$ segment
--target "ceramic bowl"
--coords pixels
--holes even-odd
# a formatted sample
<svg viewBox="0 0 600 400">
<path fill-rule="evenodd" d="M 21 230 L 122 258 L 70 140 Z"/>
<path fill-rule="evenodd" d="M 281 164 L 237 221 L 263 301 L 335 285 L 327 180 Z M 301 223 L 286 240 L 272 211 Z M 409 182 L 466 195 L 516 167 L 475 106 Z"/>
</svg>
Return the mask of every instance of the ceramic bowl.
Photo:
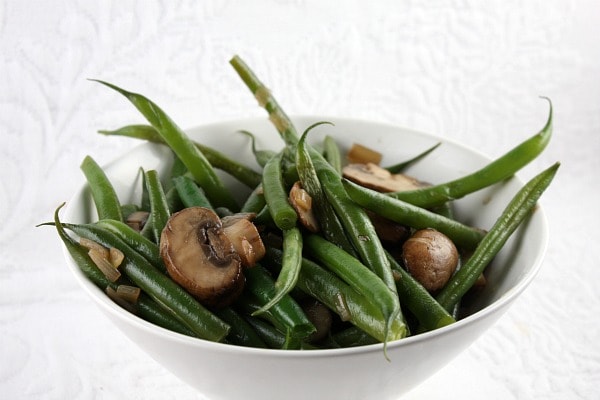
<svg viewBox="0 0 600 400">
<path fill-rule="evenodd" d="M 162 329 L 136 317 L 119 307 L 81 274 L 67 254 L 66 259 L 77 281 L 104 313 L 128 337 L 156 361 L 211 400 L 256 399 L 313 399 L 395 399 L 427 379 L 465 349 L 488 328 L 497 321 L 532 280 L 540 267 L 546 248 L 548 237 L 547 223 L 542 209 L 538 207 L 528 222 L 513 235 L 488 271 L 488 285 L 478 298 L 471 315 L 447 327 L 399 340 L 388 345 L 389 361 L 384 357 L 381 344 L 345 349 L 298 351 L 253 349 L 195 339 Z M 348 119 L 317 116 L 294 117 L 299 132 L 316 121 L 332 121 L 336 126 L 319 126 L 311 135 L 312 142 L 322 140 L 325 134 L 335 137 L 344 151 L 355 141 L 384 153 L 383 165 L 407 159 L 442 141 L 441 146 L 423 161 L 413 166 L 409 173 L 425 181 L 439 183 L 464 175 L 486 164 L 491 159 L 467 146 L 449 141 L 439 137 L 385 124 Z M 283 143 L 265 118 L 231 121 L 203 126 L 187 130 L 191 137 L 251 165 L 255 166 L 248 138 L 236 132 L 242 128 L 257 135 L 257 147 L 279 149 Z M 171 161 L 169 150 L 159 145 L 144 143 L 106 166 L 106 171 L 123 202 L 140 199 L 139 184 L 135 184 L 139 167 L 167 172 Z M 510 199 L 523 183 L 516 177 L 456 201 L 456 217 L 466 223 L 486 229 L 492 225 Z M 69 202 L 62 220 L 70 222 L 83 222 L 95 219 L 92 203 L 87 190 L 83 187 Z M 231 179 L 223 178 L 241 198 L 249 191 Z"/>
</svg>

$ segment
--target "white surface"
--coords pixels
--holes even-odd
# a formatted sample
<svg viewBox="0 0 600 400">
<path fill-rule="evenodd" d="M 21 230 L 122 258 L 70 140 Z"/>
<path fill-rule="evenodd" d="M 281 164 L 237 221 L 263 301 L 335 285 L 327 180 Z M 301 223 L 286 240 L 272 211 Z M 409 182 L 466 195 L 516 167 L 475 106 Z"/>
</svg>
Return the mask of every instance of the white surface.
<svg viewBox="0 0 600 400">
<path fill-rule="evenodd" d="M 289 113 L 351 116 L 388 122 L 460 140 L 494 157 L 541 127 L 547 109 L 539 94 L 551 97 L 555 106 L 555 137 L 546 152 L 520 175 L 525 179 L 559 159 L 563 164 L 555 182 L 542 201 L 551 225 L 550 248 L 539 276 L 501 321 L 457 359 L 405 398 L 522 399 L 599 398 L 600 366 L 599 324 L 596 318 L 600 311 L 597 225 L 600 221 L 598 180 L 600 141 L 600 23 L 600 5 L 594 1 L 498 1 L 404 2 L 314 1 L 123 1 L 83 2 L 7 1 L 0 3 L 0 173 L 0 397 L 14 399 L 165 399 L 200 399 L 196 392 L 172 376 L 130 343 L 105 319 L 77 286 L 63 262 L 58 240 L 51 229 L 33 226 L 50 218 L 55 206 L 68 199 L 83 179 L 77 166 L 88 152 L 103 164 L 137 143 L 98 135 L 94 131 L 141 121 L 130 105 L 85 78 L 101 78 L 144 93 L 164 107 L 182 127 L 229 118 L 264 115 L 226 62 L 235 52 L 243 56 L 267 82 Z"/>
</svg>

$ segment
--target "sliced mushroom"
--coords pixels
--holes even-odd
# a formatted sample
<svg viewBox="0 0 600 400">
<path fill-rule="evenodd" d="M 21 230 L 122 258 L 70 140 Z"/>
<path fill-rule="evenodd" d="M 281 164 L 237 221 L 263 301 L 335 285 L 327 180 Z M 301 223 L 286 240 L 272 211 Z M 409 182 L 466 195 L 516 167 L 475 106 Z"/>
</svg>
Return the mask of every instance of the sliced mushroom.
<svg viewBox="0 0 600 400">
<path fill-rule="evenodd" d="M 238 213 L 221 219 L 224 233 L 231 242 L 235 250 L 239 254 L 243 267 L 253 267 L 265 254 L 265 247 L 258 231 L 255 225 L 250 221 L 255 217 L 255 213 Z"/>
<path fill-rule="evenodd" d="M 359 163 L 363 164 L 370 163 L 379 164 L 384 156 L 379 152 L 363 145 L 354 142 L 347 154 L 347 159 L 349 163 Z"/>
<path fill-rule="evenodd" d="M 240 257 L 237 253 L 228 237 L 224 234 L 221 221 L 216 213 L 205 207 L 190 207 L 173 214 L 169 219 L 161 235 L 160 242 L 160 254 L 172 279 L 183 287 L 203 304 L 208 306 L 219 307 L 228 305 L 238 297 L 244 286 L 244 279 Z"/>
<path fill-rule="evenodd" d="M 295 210 L 302 225 L 310 231 L 313 232 L 318 232 L 319 226 L 317 219 L 312 208 L 312 198 L 307 191 L 303 189 L 300 182 L 295 182 L 289 193 L 289 201 Z"/>
<path fill-rule="evenodd" d="M 308 318 L 315 327 L 316 331 L 309 335 L 306 340 L 310 343 L 315 343 L 325 338 L 330 332 L 333 321 L 333 317 L 331 312 L 325 305 L 318 301 L 314 300 L 310 300 L 303 303 L 302 308 Z"/>
<path fill-rule="evenodd" d="M 378 237 L 384 242 L 391 243 L 403 243 L 408 237 L 410 233 L 410 228 L 406 226 L 390 220 L 375 213 L 367 210 L 367 214 L 372 222 Z"/>
<path fill-rule="evenodd" d="M 391 192 L 413 190 L 429 185 L 405 174 L 392 174 L 387 170 L 373 163 L 367 163 L 365 164 L 349 164 L 343 168 L 343 175 L 348 179 L 362 186 L 367 187 L 382 192 Z"/>
<path fill-rule="evenodd" d="M 137 231 L 141 231 L 145 225 L 149 217 L 149 211 L 135 211 L 126 217 L 126 223 L 131 227 Z"/>
<path fill-rule="evenodd" d="M 447 236 L 436 230 L 432 229 L 422 229 L 417 231 L 404 243 L 403 247 L 402 258 L 407 271 L 429 291 L 434 291 L 442 288 L 448 281 L 454 272 L 457 266 L 459 257 L 457 249 L 454 244 Z"/>
</svg>

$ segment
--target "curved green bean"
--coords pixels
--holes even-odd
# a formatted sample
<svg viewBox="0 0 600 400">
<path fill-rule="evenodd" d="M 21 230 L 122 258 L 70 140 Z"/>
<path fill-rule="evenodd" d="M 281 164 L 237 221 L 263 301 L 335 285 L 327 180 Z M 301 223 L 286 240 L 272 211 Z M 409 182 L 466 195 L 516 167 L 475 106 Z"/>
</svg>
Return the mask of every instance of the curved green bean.
<svg viewBox="0 0 600 400">
<path fill-rule="evenodd" d="M 437 301 L 450 312 L 455 305 L 470 288 L 482 273 L 486 267 L 501 249 L 512 234 L 531 212 L 542 194 L 552 181 L 560 165 L 556 163 L 533 178 L 523 186 L 508 204 L 497 220 L 470 257 L 452 277 L 436 297 Z"/>
<path fill-rule="evenodd" d="M 373 271 L 363 264 L 357 259 L 335 245 L 323 238 L 317 235 L 312 234 L 305 237 L 305 244 L 310 255 L 325 265 L 358 292 L 372 301 L 379 306 L 386 322 L 386 326 L 385 331 L 387 336 L 392 323 L 401 313 L 399 301 L 395 287 L 392 289 L 377 275 Z M 387 343 L 386 339 L 383 343 Z"/>
<path fill-rule="evenodd" d="M 59 217 L 59 210 L 65 205 L 63 204 L 55 210 L 54 217 L 54 225 L 62 242 L 75 263 L 85 276 L 101 290 L 111 287 L 116 290 L 117 284 L 110 282 L 102 272 L 98 268 L 88 255 L 88 249 L 81 246 L 72 238 L 68 235 L 62 222 Z M 197 336 L 192 330 L 183 324 L 168 313 L 159 305 L 143 293 L 139 297 L 135 307 L 137 315 L 141 318 L 164 328 L 190 336 Z"/>
<path fill-rule="evenodd" d="M 193 142 L 158 105 L 140 94 L 127 91 L 107 82 L 96 80 L 98 82 L 118 92 L 127 98 L 159 133 L 162 138 L 186 166 L 194 178 L 207 193 L 213 205 L 226 207 L 236 211 L 240 207 L 216 174 L 212 166 L 201 151 L 197 148 Z"/>
<path fill-rule="evenodd" d="M 440 146 L 442 142 L 438 142 L 438 143 L 419 154 L 405 161 L 386 167 L 384 168 L 393 174 L 400 173 L 411 165 L 419 161 L 424 158 Z"/>
<path fill-rule="evenodd" d="M 447 201 L 454 200 L 508 178 L 533 160 L 545 149 L 551 138 L 553 126 L 552 121 L 553 112 L 551 100 L 547 99 L 550 105 L 549 115 L 545 126 L 535 135 L 524 141 L 502 156 L 480 169 L 463 177 L 441 184 L 409 191 L 387 193 L 388 196 L 399 199 L 414 205 L 427 208 L 442 204 Z"/>
<path fill-rule="evenodd" d="M 276 303 L 267 310 L 280 325 L 280 329 L 295 338 L 304 338 L 314 332 L 315 328 L 294 299 L 287 293 Z M 245 270 L 246 281 L 246 288 L 249 293 L 256 297 L 262 307 L 270 301 L 277 291 L 274 281 L 266 269 L 260 265 L 256 265 Z"/>
<path fill-rule="evenodd" d="M 313 297 L 325 305 L 342 319 L 350 322 L 371 335 L 381 342 L 397 340 L 406 336 L 407 328 L 402 318 L 396 317 L 392 322 L 388 331 L 387 322 L 383 315 L 379 306 L 369 298 L 365 297 L 355 290 L 333 273 L 320 265 L 304 257 L 297 284 L 298 289 Z M 280 250 L 268 246 L 264 260 L 273 268 L 281 268 L 283 252 Z"/>
<path fill-rule="evenodd" d="M 122 221 L 123 217 L 120 202 L 113 186 L 103 170 L 91 156 L 86 156 L 82 162 L 80 167 L 84 174 L 88 183 L 94 203 L 96 207 L 98 218 L 103 219 L 113 219 Z"/>
<path fill-rule="evenodd" d="M 95 224 L 106 230 L 111 232 L 121 239 L 131 247 L 135 249 L 143 256 L 154 266 L 163 272 L 166 272 L 166 268 L 162 259 L 160 256 L 160 251 L 158 245 L 125 223 L 115 220 L 107 219 L 97 220 Z"/>
<path fill-rule="evenodd" d="M 244 130 L 239 131 L 239 132 L 249 137 L 251 141 L 251 148 L 255 158 L 256 162 L 263 168 L 271 158 L 276 155 L 276 152 L 271 150 L 260 150 L 256 148 L 256 140 L 254 135 L 251 132 Z"/>
<path fill-rule="evenodd" d="M 217 150 L 213 148 L 197 142 L 193 141 L 194 145 L 199 149 L 213 167 L 222 170 L 235 178 L 250 188 L 254 187 L 261 182 L 261 174 L 255 171 L 249 167 L 236 161 Z M 124 126 L 115 130 L 103 130 L 97 131 L 101 134 L 107 135 L 128 137 L 166 145 L 167 143 L 153 126 L 149 125 L 137 124 L 139 125 L 130 125 Z"/>
<path fill-rule="evenodd" d="M 254 312 L 253 315 L 258 315 L 269 309 L 277 303 L 295 287 L 301 269 L 302 259 L 303 238 L 299 228 L 294 227 L 283 232 L 283 250 L 282 265 L 275 283 L 275 287 L 276 291 L 270 300 L 260 309 Z"/>
<path fill-rule="evenodd" d="M 306 140 L 309 131 L 314 127 L 323 123 L 316 123 L 305 130 L 296 147 L 296 166 L 301 184 L 304 190 L 311 196 L 313 203 L 313 209 L 319 223 L 322 235 L 332 242 L 336 244 L 350 254 L 355 254 L 355 249 L 347 236 L 343 226 L 333 207 L 327 199 L 318 176 L 315 163 L 322 169 L 334 168 L 322 158 L 315 155 L 314 163 L 311 154 L 311 149 Z"/>
<path fill-rule="evenodd" d="M 343 184 L 347 193 L 357 204 L 370 210 L 375 213 L 398 223 L 410 226 L 416 229 L 427 228 L 433 228 L 443 233 L 451 239 L 457 246 L 469 249 L 475 248 L 485 235 L 484 231 L 463 224 L 455 220 L 443 216 L 379 192 L 366 188 L 344 179 Z"/>
<path fill-rule="evenodd" d="M 94 241 L 108 248 L 114 247 L 122 251 L 125 257 L 119 269 L 137 286 L 172 315 L 193 330 L 195 334 L 204 339 L 215 341 L 222 341 L 227 335 L 230 329 L 229 325 L 224 322 L 203 306 L 186 291 L 167 276 L 157 269 L 140 254 L 112 233 L 94 224 L 63 224 L 66 228 L 71 230 L 80 236 Z"/>
</svg>

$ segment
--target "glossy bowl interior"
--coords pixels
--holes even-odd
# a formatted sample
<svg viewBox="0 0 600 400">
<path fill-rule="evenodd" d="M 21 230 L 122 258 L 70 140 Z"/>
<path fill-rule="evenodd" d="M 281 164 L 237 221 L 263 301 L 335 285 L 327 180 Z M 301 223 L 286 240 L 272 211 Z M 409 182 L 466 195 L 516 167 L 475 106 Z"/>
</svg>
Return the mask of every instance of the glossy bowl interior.
<svg viewBox="0 0 600 400">
<path fill-rule="evenodd" d="M 77 280 L 104 313 L 135 343 L 174 374 L 211 400 L 228 399 L 396 399 L 433 374 L 466 348 L 503 314 L 534 277 L 540 267 L 546 248 L 548 237 L 547 223 L 542 209 L 538 207 L 528 221 L 513 236 L 488 270 L 488 285 L 476 301 L 474 313 L 450 326 L 390 343 L 388 347 L 389 361 L 384 358 L 381 344 L 348 349 L 296 351 L 253 349 L 215 343 L 187 337 L 147 323 L 117 306 L 101 291 L 85 278 L 65 252 L 67 262 Z M 488 163 L 489 158 L 470 148 L 438 137 L 384 124 L 348 119 L 311 116 L 293 118 L 299 131 L 317 121 L 332 121 L 336 126 L 320 126 L 311 133 L 310 140 L 317 143 L 327 134 L 335 137 L 345 151 L 354 141 L 383 152 L 385 165 L 407 159 L 439 142 L 444 143 L 437 150 L 412 168 L 409 173 L 430 183 L 438 183 L 464 175 Z M 282 145 L 280 138 L 265 118 L 232 121 L 198 127 L 187 131 L 193 138 L 251 165 L 255 165 L 250 149 L 249 139 L 236 132 L 243 128 L 257 135 L 257 147 L 279 149 Z M 144 143 L 106 166 L 106 172 L 123 202 L 137 202 L 140 197 L 139 167 L 167 172 L 171 163 L 170 152 L 163 146 Z M 469 224 L 486 229 L 491 226 L 514 194 L 523 185 L 519 179 L 512 179 L 456 201 L 457 218 Z M 69 222 L 83 222 L 95 219 L 95 212 L 87 188 L 83 187 L 68 203 L 63 220 Z M 225 175 L 226 183 L 242 198 L 250 191 Z"/>
</svg>

